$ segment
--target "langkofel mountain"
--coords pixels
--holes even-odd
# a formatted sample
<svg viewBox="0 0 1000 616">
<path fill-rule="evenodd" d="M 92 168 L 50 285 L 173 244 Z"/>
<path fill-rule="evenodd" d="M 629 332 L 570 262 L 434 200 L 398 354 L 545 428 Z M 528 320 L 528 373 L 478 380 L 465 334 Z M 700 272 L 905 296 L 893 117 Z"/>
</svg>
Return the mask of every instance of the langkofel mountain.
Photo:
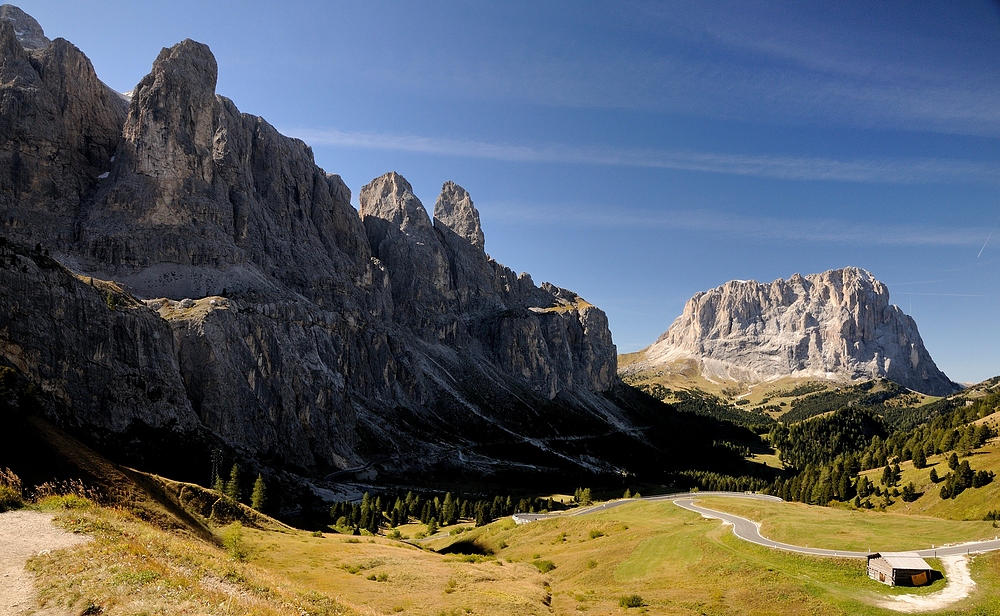
<svg viewBox="0 0 1000 616">
<path fill-rule="evenodd" d="M 657 341 L 642 352 L 641 360 L 629 369 L 667 368 L 678 363 L 695 362 L 704 377 L 752 384 L 784 377 L 806 377 L 835 380 L 886 378 L 920 393 L 946 396 L 960 388 L 937 368 L 922 342 L 915 321 L 890 302 L 888 288 L 867 271 L 857 268 L 846 268 L 805 276 L 794 274 L 790 279 L 764 283 L 753 281 L 732 281 L 709 291 L 698 293 L 686 303 L 683 313 Z"/>
</svg>

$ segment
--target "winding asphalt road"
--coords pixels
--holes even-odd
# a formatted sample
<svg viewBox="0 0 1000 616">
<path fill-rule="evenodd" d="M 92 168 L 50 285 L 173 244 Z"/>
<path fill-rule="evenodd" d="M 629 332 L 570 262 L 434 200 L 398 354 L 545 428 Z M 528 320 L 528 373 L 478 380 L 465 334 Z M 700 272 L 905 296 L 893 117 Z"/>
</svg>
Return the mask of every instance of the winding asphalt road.
<svg viewBox="0 0 1000 616">
<path fill-rule="evenodd" d="M 578 510 L 567 515 L 572 516 L 586 515 L 610 509 L 640 500 L 649 501 L 670 501 L 678 506 L 708 518 L 717 519 L 733 526 L 734 534 L 741 539 L 763 546 L 807 555 L 847 558 L 866 558 L 870 552 L 862 552 L 813 548 L 773 541 L 761 535 L 759 523 L 736 515 L 718 511 L 694 504 L 696 498 L 708 496 L 717 496 L 781 502 L 781 498 L 753 493 L 725 492 L 691 492 L 635 499 L 623 499 L 609 502 Z M 973 542 L 930 548 L 915 551 L 920 557 L 936 557 L 954 555 L 976 554 L 1000 549 L 1000 540 Z M 558 516 L 547 514 L 515 514 L 514 518 L 517 523 L 525 523 Z"/>
</svg>

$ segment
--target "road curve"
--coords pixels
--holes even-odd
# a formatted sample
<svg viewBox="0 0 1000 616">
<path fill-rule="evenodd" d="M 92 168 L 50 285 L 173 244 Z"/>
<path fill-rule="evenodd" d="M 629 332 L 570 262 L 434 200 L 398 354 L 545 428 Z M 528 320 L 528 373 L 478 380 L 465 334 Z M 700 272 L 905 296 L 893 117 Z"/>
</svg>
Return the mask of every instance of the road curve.
<svg viewBox="0 0 1000 616">
<path fill-rule="evenodd" d="M 682 508 L 698 513 L 707 518 L 718 519 L 733 526 L 733 531 L 736 536 L 746 541 L 771 548 L 809 555 L 851 558 L 866 558 L 869 553 L 839 550 L 832 550 L 793 545 L 767 539 L 760 534 L 760 527 L 758 523 L 743 517 L 702 507 L 694 504 L 694 498 L 673 499 L 674 504 Z"/>
<path fill-rule="evenodd" d="M 732 525 L 734 534 L 741 539 L 762 546 L 808 555 L 847 558 L 866 558 L 869 552 L 813 548 L 774 541 L 761 535 L 759 524 L 746 518 L 696 505 L 695 499 L 706 496 L 717 496 L 781 502 L 783 500 L 774 496 L 752 493 L 728 492 L 690 492 L 634 499 L 622 499 L 576 510 L 567 516 L 587 515 L 638 501 L 670 501 L 678 506 L 706 517 L 720 520 L 724 523 Z M 1000 549 L 1000 539 L 974 542 L 943 546 L 935 546 L 920 550 L 910 550 L 922 557 L 934 557 L 983 553 Z M 512 517 L 516 523 L 521 524 L 559 516 L 548 514 L 516 514 Z"/>
</svg>

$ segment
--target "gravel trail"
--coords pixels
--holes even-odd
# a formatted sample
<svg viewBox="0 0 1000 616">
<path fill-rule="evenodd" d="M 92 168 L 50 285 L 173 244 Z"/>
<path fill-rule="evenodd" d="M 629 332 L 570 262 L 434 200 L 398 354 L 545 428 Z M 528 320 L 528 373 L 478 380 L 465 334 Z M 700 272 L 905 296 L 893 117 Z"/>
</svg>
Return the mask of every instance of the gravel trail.
<svg viewBox="0 0 1000 616">
<path fill-rule="evenodd" d="M 32 511 L 19 510 L 0 513 L 0 614 L 12 616 L 23 613 L 35 607 L 33 581 L 33 576 L 24 569 L 26 561 L 33 556 L 77 545 L 89 540 L 87 536 L 73 534 L 57 527 L 52 522 L 54 515 Z"/>
</svg>

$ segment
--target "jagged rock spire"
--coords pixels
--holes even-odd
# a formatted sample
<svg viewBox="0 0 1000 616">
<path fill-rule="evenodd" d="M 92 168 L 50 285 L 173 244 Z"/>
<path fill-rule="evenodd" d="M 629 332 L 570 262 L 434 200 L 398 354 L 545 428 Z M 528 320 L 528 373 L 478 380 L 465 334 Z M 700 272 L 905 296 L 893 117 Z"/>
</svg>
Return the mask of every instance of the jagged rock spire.
<svg viewBox="0 0 1000 616">
<path fill-rule="evenodd" d="M 464 238 L 477 248 L 483 250 L 485 246 L 485 238 L 481 226 L 479 213 L 466 190 L 452 181 L 446 181 L 442 187 L 442 191 L 437 199 L 434 210 L 435 224 L 439 223 L 444 225 L 459 236 Z"/>
</svg>

